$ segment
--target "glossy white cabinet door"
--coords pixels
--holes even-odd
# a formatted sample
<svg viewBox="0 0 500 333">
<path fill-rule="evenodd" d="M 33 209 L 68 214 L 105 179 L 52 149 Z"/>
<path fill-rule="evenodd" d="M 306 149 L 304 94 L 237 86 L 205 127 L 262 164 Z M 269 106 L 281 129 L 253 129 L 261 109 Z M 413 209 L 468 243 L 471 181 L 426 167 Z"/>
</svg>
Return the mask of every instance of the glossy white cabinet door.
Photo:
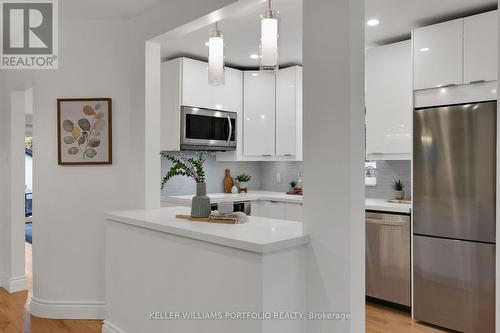
<svg viewBox="0 0 500 333">
<path fill-rule="evenodd" d="M 286 203 L 285 206 L 285 218 L 286 220 L 302 222 L 303 220 L 303 206 L 302 204 L 292 203 Z"/>
<path fill-rule="evenodd" d="M 412 106 L 412 81 L 411 72 L 412 68 L 411 49 L 411 40 L 374 48 L 366 51 L 366 151 L 368 160 L 375 159 L 411 159 L 411 128 Z"/>
<path fill-rule="evenodd" d="M 298 66 L 294 66 L 279 70 L 276 74 L 276 156 L 293 156 L 297 157 L 301 148 L 302 113 L 301 96 L 302 92 L 301 75 L 302 68 Z"/>
<path fill-rule="evenodd" d="M 243 154 L 246 156 L 270 156 L 275 155 L 275 78 L 274 73 L 266 73 L 255 71 L 244 71 L 244 147 Z"/>
<path fill-rule="evenodd" d="M 303 205 L 295 203 L 289 203 L 274 201 L 253 201 L 252 204 L 252 210 L 251 215 L 256 216 L 269 218 L 284 219 L 294 221 L 303 222 Z"/>
<path fill-rule="evenodd" d="M 260 212 L 260 216 L 262 217 L 278 219 L 285 219 L 286 215 L 286 207 L 285 203 L 281 202 L 271 201 L 261 201 Z"/>
<path fill-rule="evenodd" d="M 497 80 L 498 46 L 498 10 L 485 13 L 464 18 L 464 83 L 472 83 L 480 81 L 492 81 Z"/>
<path fill-rule="evenodd" d="M 204 62 L 186 58 L 182 58 L 182 105 L 195 107 L 208 108 L 212 108 L 212 102 L 210 88 L 208 84 L 208 64 Z"/>
<path fill-rule="evenodd" d="M 432 88 L 449 85 L 457 85 L 462 84 L 463 78 L 463 18 L 450 21 L 413 30 L 414 56 L 414 89 L 416 90 Z"/>
<path fill-rule="evenodd" d="M 226 67 L 225 72 L 225 84 L 217 86 L 209 86 L 210 98 L 210 108 L 220 110 L 238 112 L 242 111 L 243 101 L 243 76 L 242 71 L 235 69 Z"/>
</svg>

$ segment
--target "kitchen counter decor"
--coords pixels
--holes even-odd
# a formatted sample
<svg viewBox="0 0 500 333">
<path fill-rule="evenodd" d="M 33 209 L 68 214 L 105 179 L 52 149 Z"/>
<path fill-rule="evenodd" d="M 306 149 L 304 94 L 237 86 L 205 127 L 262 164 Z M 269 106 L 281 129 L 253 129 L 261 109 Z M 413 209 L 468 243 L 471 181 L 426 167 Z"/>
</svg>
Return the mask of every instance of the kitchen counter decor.
<svg viewBox="0 0 500 333">
<path fill-rule="evenodd" d="M 213 153 L 209 153 L 205 151 L 200 151 L 195 154 L 195 156 L 188 156 L 181 152 L 176 156 L 164 153 L 161 153 L 161 155 L 171 161 L 173 164 L 162 180 L 162 190 L 169 179 L 175 176 L 185 176 L 193 178 L 196 182 L 196 195 L 192 198 L 191 211 L 191 217 L 196 218 L 208 218 L 211 212 L 210 200 L 206 192 L 206 186 L 204 164 L 207 158 L 213 155 Z"/>
<path fill-rule="evenodd" d="M 241 174 L 237 176 L 236 179 L 238 182 L 238 191 L 239 193 L 243 192 L 247 193 L 248 189 L 248 183 L 251 179 L 251 176 L 246 174 Z"/>
<path fill-rule="evenodd" d="M 399 180 L 394 180 L 391 186 L 394 192 L 394 198 L 392 199 L 399 200 L 404 200 L 405 196 L 404 187 L 405 187 L 404 183 L 401 180 L 397 179 Z"/>
</svg>

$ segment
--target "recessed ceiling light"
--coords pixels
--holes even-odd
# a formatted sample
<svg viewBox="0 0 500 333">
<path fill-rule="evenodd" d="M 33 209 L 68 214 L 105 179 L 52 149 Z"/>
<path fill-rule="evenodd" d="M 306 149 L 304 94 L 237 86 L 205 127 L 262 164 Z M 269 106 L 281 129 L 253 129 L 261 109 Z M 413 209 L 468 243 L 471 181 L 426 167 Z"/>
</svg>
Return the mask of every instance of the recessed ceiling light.
<svg viewBox="0 0 500 333">
<path fill-rule="evenodd" d="M 207 43 L 206 41 L 204 45 L 207 47 L 209 46 L 209 42 L 207 40 Z"/>
<path fill-rule="evenodd" d="M 257 73 L 253 73 L 250 75 L 255 76 L 259 76 L 259 74 Z"/>
<path fill-rule="evenodd" d="M 431 49 L 427 47 L 423 47 L 425 48 L 421 48 L 420 51 L 423 52 L 427 52 Z"/>
<path fill-rule="evenodd" d="M 379 25 L 380 21 L 377 19 L 371 19 L 367 21 L 367 25 L 371 26 L 375 26 Z"/>
<path fill-rule="evenodd" d="M 258 59 L 260 56 L 257 54 L 250 54 L 249 58 L 250 57 L 252 59 Z"/>
</svg>

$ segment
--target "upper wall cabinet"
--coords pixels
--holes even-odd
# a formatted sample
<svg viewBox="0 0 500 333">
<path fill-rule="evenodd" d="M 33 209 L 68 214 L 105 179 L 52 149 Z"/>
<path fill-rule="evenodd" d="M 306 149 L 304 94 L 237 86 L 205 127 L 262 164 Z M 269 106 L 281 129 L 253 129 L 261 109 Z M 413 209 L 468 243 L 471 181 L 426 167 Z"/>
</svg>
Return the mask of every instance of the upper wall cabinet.
<svg viewBox="0 0 500 333">
<path fill-rule="evenodd" d="M 271 156 L 275 155 L 275 131 L 276 117 L 275 102 L 276 98 L 275 87 L 275 77 L 274 73 L 270 73 L 254 71 L 245 71 L 244 74 L 244 137 L 243 141 L 244 145 L 243 154 L 246 156 Z"/>
<path fill-rule="evenodd" d="M 299 66 L 294 66 L 279 70 L 276 74 L 276 156 L 295 156 L 298 160 L 302 160 L 302 68 Z"/>
<path fill-rule="evenodd" d="M 411 40 L 369 49 L 366 54 L 366 151 L 368 160 L 392 160 L 411 159 L 411 127 L 412 105 L 411 51 Z"/>
<path fill-rule="evenodd" d="M 161 126 L 161 147 L 162 151 L 176 151 L 180 150 L 180 106 L 188 106 L 229 111 L 237 112 L 240 119 L 242 114 L 243 96 L 243 82 L 242 71 L 226 67 L 225 76 L 225 84 L 220 86 L 210 86 L 208 83 L 208 72 L 207 63 L 187 58 L 178 58 L 163 63 L 162 66 Z"/>
<path fill-rule="evenodd" d="M 452 85 L 458 85 L 497 80 L 498 11 L 493 11 L 461 19 L 458 19 L 434 25 L 413 30 L 414 74 L 414 90 L 427 89 Z"/>
<path fill-rule="evenodd" d="M 217 161 L 301 161 L 303 157 L 302 150 L 302 69 L 299 65 L 278 70 L 274 73 L 255 71 L 245 71 L 243 75 L 243 101 L 243 116 L 238 118 L 238 141 L 236 151 L 228 152 L 221 152 L 217 154 Z"/>
<path fill-rule="evenodd" d="M 497 24 L 498 18 L 498 10 L 485 13 L 464 18 L 464 84 L 487 81 L 493 81 L 497 80 L 498 46 L 498 28 Z"/>
<path fill-rule="evenodd" d="M 181 58 L 182 66 L 182 105 L 221 110 L 239 112 L 242 107 L 242 72 L 232 68 L 226 67 L 225 74 L 225 85 L 210 86 L 208 83 L 208 66 L 206 62 L 185 58 Z"/>
<path fill-rule="evenodd" d="M 426 27 L 415 29 L 413 33 L 414 53 L 414 88 L 415 90 L 462 84 L 463 72 L 463 18 L 454 20 Z"/>
</svg>

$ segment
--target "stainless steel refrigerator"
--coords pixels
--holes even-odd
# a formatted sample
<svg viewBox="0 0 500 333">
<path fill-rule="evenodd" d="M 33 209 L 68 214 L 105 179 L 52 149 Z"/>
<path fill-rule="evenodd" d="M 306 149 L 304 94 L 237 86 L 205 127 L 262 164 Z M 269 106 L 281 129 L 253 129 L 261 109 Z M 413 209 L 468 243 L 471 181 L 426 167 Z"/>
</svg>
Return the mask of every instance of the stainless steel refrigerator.
<svg viewBox="0 0 500 333">
<path fill-rule="evenodd" d="M 414 110 L 413 163 L 413 213 L 414 252 L 413 263 L 414 295 L 414 319 L 463 332 L 495 332 L 495 226 L 496 166 L 496 101 L 487 102 L 418 109 Z"/>
</svg>

